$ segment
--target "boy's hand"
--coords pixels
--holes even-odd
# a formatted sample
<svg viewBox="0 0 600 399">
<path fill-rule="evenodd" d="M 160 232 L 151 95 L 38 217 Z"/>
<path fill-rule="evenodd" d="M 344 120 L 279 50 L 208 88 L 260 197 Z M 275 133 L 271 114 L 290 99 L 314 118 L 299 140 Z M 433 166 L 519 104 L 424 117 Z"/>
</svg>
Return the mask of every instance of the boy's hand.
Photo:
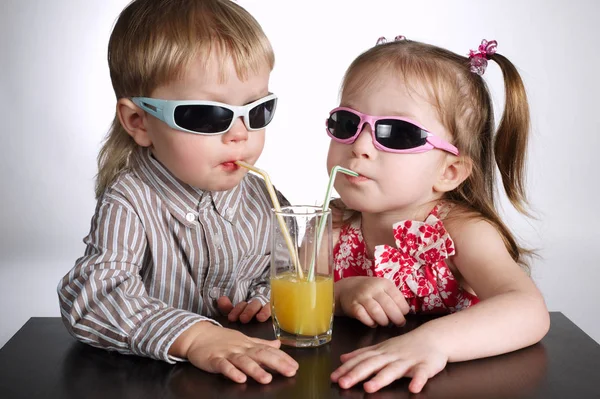
<svg viewBox="0 0 600 399">
<path fill-rule="evenodd" d="M 225 315 L 227 315 L 230 322 L 240 321 L 243 323 L 249 323 L 255 315 L 257 320 L 261 322 L 268 320 L 271 315 L 271 310 L 269 302 L 264 306 L 257 300 L 251 300 L 249 303 L 244 301 L 239 303 L 234 307 L 230 299 L 226 296 L 223 296 L 218 299 L 217 304 L 220 311 Z"/>
<path fill-rule="evenodd" d="M 280 341 L 276 340 L 270 341 L 249 337 L 237 331 L 217 326 L 209 322 L 200 322 L 187 329 L 175 342 L 176 347 L 169 351 L 172 355 L 187 358 L 192 364 L 201 369 L 213 373 L 220 373 L 232 380 L 239 383 L 245 383 L 248 376 L 260 383 L 267 384 L 272 381 L 272 375 L 264 369 L 272 370 L 288 377 L 294 376 L 298 368 L 298 363 L 287 354 L 279 349 Z"/>
<path fill-rule="evenodd" d="M 390 322 L 396 325 L 401 326 L 406 323 L 404 315 L 409 312 L 409 306 L 401 292 L 392 281 L 384 278 L 370 277 L 350 277 L 341 280 L 335 283 L 336 299 L 336 304 L 346 316 L 354 317 L 366 325 L 373 327 L 378 325 L 387 326 Z"/>
</svg>

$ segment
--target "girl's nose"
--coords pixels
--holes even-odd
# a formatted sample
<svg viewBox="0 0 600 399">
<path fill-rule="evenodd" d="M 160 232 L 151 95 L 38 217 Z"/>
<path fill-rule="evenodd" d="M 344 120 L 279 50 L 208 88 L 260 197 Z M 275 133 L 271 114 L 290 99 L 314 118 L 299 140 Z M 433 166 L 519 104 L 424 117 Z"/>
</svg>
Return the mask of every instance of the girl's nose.
<svg viewBox="0 0 600 399">
<path fill-rule="evenodd" d="M 354 157 L 361 158 L 372 158 L 376 149 L 373 144 L 372 137 L 371 128 L 368 124 L 364 124 L 361 131 L 356 139 L 352 145 L 352 153 Z"/>
<path fill-rule="evenodd" d="M 223 134 L 223 140 L 225 143 L 247 141 L 249 133 L 241 117 L 238 117 L 234 122 L 230 130 Z"/>
</svg>

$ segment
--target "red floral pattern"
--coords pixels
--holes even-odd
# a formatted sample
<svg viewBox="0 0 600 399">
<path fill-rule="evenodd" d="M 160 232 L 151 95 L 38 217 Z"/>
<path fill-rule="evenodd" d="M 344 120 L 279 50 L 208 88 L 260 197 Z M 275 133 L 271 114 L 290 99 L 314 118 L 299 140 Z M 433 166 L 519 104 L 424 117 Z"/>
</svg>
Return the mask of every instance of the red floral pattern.
<svg viewBox="0 0 600 399">
<path fill-rule="evenodd" d="M 342 227 L 339 240 L 334 249 L 334 281 L 353 276 L 366 276 L 387 278 L 393 281 L 406 298 L 413 313 L 446 313 L 461 310 L 479 302 L 477 297 L 462 288 L 444 260 L 455 253 L 454 244 L 438 216 L 440 211 L 440 206 L 436 206 L 430 213 L 424 222 L 405 220 L 393 225 L 396 247 L 381 245 L 375 247 L 374 260 L 368 258 L 359 220 Z"/>
</svg>

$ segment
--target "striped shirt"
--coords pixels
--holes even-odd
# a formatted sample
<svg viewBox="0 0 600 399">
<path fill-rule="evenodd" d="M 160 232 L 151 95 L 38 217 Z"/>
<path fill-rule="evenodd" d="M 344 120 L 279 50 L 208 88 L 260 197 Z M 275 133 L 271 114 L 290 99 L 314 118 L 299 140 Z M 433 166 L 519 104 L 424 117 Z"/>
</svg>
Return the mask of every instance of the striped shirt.
<svg viewBox="0 0 600 399">
<path fill-rule="evenodd" d="M 219 314 L 215 301 L 225 294 L 234 304 L 255 299 L 264 304 L 268 302 L 270 294 L 268 279 L 270 257 L 271 213 L 272 204 L 264 183 L 259 177 L 247 173 L 239 185 L 228 191 L 210 192 L 191 187 L 176 178 L 145 149 L 140 149 L 131 155 L 131 167 L 114 181 L 98 201 L 90 232 L 84 240 L 86 247 L 85 255 L 77 260 L 72 270 L 59 282 L 58 291 L 62 318 L 69 332 L 82 342 L 95 346 L 124 353 L 145 356 L 172 362 L 176 359 L 168 355 L 168 348 L 182 332 L 192 324 Z M 288 203 L 279 193 L 281 204 Z"/>
</svg>

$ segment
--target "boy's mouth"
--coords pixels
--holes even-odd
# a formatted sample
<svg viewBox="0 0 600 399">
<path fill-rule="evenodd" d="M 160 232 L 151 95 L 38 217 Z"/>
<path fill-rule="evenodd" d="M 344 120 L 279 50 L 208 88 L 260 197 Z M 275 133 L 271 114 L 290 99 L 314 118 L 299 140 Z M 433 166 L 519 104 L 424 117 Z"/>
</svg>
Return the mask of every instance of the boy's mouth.
<svg viewBox="0 0 600 399">
<path fill-rule="evenodd" d="M 229 171 L 235 171 L 239 169 L 240 167 L 234 162 L 236 161 L 230 160 L 232 161 L 228 161 L 221 163 L 221 166 L 224 170 Z"/>
</svg>

